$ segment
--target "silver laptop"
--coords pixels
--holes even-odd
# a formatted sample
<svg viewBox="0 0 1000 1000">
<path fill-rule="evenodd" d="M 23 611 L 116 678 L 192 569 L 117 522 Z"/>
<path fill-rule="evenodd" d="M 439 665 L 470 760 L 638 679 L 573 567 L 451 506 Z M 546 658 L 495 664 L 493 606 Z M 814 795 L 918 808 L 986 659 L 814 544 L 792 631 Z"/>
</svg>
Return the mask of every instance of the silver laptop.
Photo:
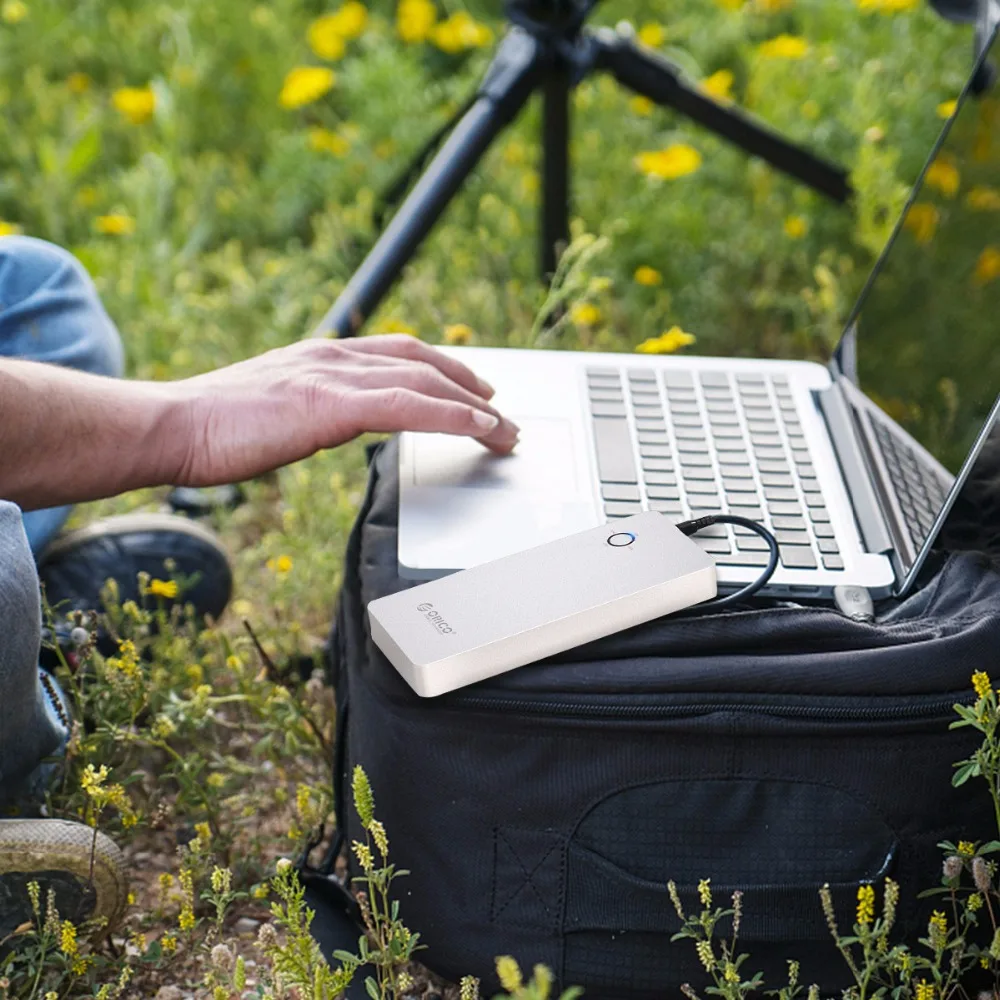
<svg viewBox="0 0 1000 1000">
<path fill-rule="evenodd" d="M 494 404 L 522 427 L 521 442 L 511 457 L 493 457 L 474 441 L 444 435 L 404 434 L 401 439 L 398 559 L 401 576 L 429 579 L 649 508 L 677 520 L 718 512 L 738 514 L 767 524 L 781 543 L 781 562 L 767 590 L 777 596 L 823 597 L 839 584 L 862 585 L 878 596 L 903 593 L 912 585 L 997 416 L 1000 364 L 1000 153 L 1000 136 L 990 136 L 991 115 L 980 99 L 964 94 L 933 153 L 898 225 L 874 270 L 829 364 L 722 358 L 633 355 L 454 347 L 451 352 L 498 389 Z M 753 533 L 720 525 L 695 538 L 716 559 L 721 590 L 755 580 L 767 560 L 766 544 Z"/>
</svg>

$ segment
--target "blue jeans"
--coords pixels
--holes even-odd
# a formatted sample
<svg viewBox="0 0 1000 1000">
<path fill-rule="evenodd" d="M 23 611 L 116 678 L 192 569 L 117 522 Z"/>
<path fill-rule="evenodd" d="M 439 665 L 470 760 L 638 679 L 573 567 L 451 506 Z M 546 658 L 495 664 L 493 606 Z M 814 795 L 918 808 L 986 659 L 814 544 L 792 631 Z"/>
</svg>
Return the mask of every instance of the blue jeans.
<svg viewBox="0 0 1000 1000">
<path fill-rule="evenodd" d="M 0 356 L 51 363 L 92 373 L 120 377 L 123 372 L 123 352 L 119 333 L 103 306 L 92 281 L 80 263 L 68 252 L 44 241 L 22 236 L 0 237 Z M 70 512 L 69 506 L 30 512 L 24 515 L 24 525 L 33 553 L 37 556 L 63 525 Z"/>
<path fill-rule="evenodd" d="M 30 512 L 21 517 L 17 507 L 0 500 L 0 745 L 0 806 L 10 805 L 11 800 L 40 797 L 46 773 L 40 762 L 64 746 L 68 733 L 51 689 L 38 667 L 41 622 L 38 582 L 32 555 L 37 556 L 63 524 L 71 508 L 66 507 Z M 120 338 L 85 270 L 69 253 L 43 241 L 24 237 L 0 237 L 0 355 L 51 363 L 95 373 L 120 376 L 124 360 Z"/>
</svg>

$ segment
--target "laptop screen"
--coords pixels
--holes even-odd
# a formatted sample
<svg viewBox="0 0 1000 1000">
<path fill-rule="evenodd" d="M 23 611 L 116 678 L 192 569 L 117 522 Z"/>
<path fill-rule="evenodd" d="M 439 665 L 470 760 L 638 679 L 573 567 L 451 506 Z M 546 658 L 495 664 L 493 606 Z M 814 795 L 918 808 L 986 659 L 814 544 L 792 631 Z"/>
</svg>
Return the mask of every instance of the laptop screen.
<svg viewBox="0 0 1000 1000">
<path fill-rule="evenodd" d="M 841 371 L 953 475 L 958 476 L 991 417 L 1000 389 L 1000 92 L 995 87 L 982 97 L 966 92 L 914 190 L 904 215 L 861 296 L 835 358 Z M 1000 467 L 996 447 L 981 449 L 973 480 L 997 481 L 991 540 L 1000 530 Z M 956 543 L 953 532 L 946 530 L 938 541 L 947 547 L 984 548 L 977 544 Z M 927 522 L 912 532 L 918 551 L 932 530 Z M 943 499 L 935 497 L 933 515 L 939 516 Z M 1000 54 L 995 33 L 988 49 Z"/>
</svg>

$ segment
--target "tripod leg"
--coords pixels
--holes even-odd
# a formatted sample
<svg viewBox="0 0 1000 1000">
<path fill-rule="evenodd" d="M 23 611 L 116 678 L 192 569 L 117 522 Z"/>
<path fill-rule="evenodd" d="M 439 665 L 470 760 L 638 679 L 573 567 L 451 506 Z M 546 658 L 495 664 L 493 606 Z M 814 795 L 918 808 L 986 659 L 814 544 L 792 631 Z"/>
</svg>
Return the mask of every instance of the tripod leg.
<svg viewBox="0 0 1000 1000">
<path fill-rule="evenodd" d="M 543 90 L 543 166 L 542 189 L 541 242 L 540 255 L 542 280 L 546 281 L 554 274 L 559 255 L 569 241 L 569 167 L 570 93 L 571 85 L 569 69 L 561 60 L 556 60 L 546 75 Z"/>
<path fill-rule="evenodd" d="M 312 335 L 350 337 L 357 332 L 384 296 L 497 134 L 516 116 L 528 99 L 543 64 L 544 50 L 536 39 L 522 30 L 514 29 L 505 36 L 485 77 L 477 98 L 430 164 L 363 262 Z"/>
<path fill-rule="evenodd" d="M 735 109 L 724 107 L 683 82 L 677 69 L 665 59 L 637 44 L 631 38 L 605 28 L 588 34 L 594 49 L 594 62 L 597 67 L 610 71 L 624 86 L 663 105 L 672 107 L 785 173 L 803 182 L 838 202 L 845 202 L 851 194 L 846 171 L 824 161 Z"/>
</svg>

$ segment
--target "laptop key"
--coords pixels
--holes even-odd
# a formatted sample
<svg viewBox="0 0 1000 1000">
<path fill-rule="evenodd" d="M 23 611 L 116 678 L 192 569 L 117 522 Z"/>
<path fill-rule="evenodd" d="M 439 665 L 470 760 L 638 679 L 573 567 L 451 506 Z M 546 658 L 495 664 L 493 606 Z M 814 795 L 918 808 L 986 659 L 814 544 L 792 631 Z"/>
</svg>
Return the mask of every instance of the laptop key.
<svg viewBox="0 0 1000 1000">
<path fill-rule="evenodd" d="M 628 377 L 630 382 L 645 383 L 656 383 L 656 375 L 655 371 L 648 369 L 628 369 Z"/>
<path fill-rule="evenodd" d="M 728 503 L 728 512 L 734 515 L 746 518 L 749 520 L 762 523 L 764 515 L 761 507 L 754 507 L 739 505 Z"/>
<path fill-rule="evenodd" d="M 831 570 L 844 570 L 844 560 L 838 555 L 824 555 L 822 558 L 824 568 Z"/>
<path fill-rule="evenodd" d="M 644 471 L 672 471 L 674 467 L 672 459 L 664 457 L 649 457 L 643 456 L 641 465 Z"/>
<path fill-rule="evenodd" d="M 586 374 L 590 377 L 596 377 L 601 378 L 612 377 L 617 380 L 619 377 L 618 369 L 605 367 L 587 367 Z"/>
<path fill-rule="evenodd" d="M 787 546 L 781 545 L 780 550 L 781 563 L 784 567 L 792 569 L 812 569 L 817 567 L 816 559 L 811 548 L 800 546 Z"/>
<path fill-rule="evenodd" d="M 640 495 L 638 487 L 624 484 L 602 484 L 601 489 L 601 495 L 603 500 L 608 501 L 640 501 Z"/>
<path fill-rule="evenodd" d="M 781 545 L 795 545 L 810 546 L 810 541 L 808 533 L 804 530 L 797 530 L 775 529 L 774 536 Z"/>
<path fill-rule="evenodd" d="M 747 551 L 769 551 L 769 544 L 762 538 L 756 535 L 743 535 L 737 534 L 736 541 L 737 548 Z"/>
<path fill-rule="evenodd" d="M 623 418 L 596 417 L 593 421 L 599 479 L 603 482 L 636 484 L 638 480 L 632 456 L 632 442 L 627 421 Z"/>
<path fill-rule="evenodd" d="M 797 503 L 780 501 L 768 501 L 768 509 L 772 517 L 777 516 L 801 516 L 803 511 L 801 505 Z"/>
<path fill-rule="evenodd" d="M 680 488 L 675 484 L 655 484 L 646 487 L 646 492 L 650 500 L 661 500 L 680 501 Z"/>
<path fill-rule="evenodd" d="M 813 523 L 813 531 L 818 539 L 834 538 L 834 531 L 831 524 L 826 523 Z"/>
<path fill-rule="evenodd" d="M 727 477 L 724 472 L 723 477 L 723 487 L 727 493 L 744 493 L 757 494 L 757 489 L 753 479 L 736 479 Z"/>
<path fill-rule="evenodd" d="M 664 372 L 663 377 L 665 384 L 669 387 L 688 387 L 693 385 L 693 377 L 690 372 L 680 371 L 668 371 Z"/>
<path fill-rule="evenodd" d="M 645 417 L 637 415 L 636 420 L 636 426 L 638 431 L 643 431 L 666 432 L 666 425 L 664 420 L 655 418 Z"/>
<path fill-rule="evenodd" d="M 805 496 L 806 505 L 811 508 L 824 508 L 824 499 L 822 494 L 809 492 Z"/>
<path fill-rule="evenodd" d="M 818 541 L 818 547 L 820 552 L 824 554 L 839 554 L 839 548 L 835 540 L 831 538 L 820 538 Z"/>
<path fill-rule="evenodd" d="M 713 426 L 712 431 L 714 439 L 718 442 L 721 440 L 738 440 L 743 447 L 744 438 L 742 429 L 736 424 L 732 425 Z"/>
<path fill-rule="evenodd" d="M 772 473 L 762 473 L 761 477 L 761 481 L 764 487 L 791 488 L 794 486 L 794 480 L 790 474 Z"/>
<path fill-rule="evenodd" d="M 701 546 L 703 550 L 710 554 L 717 555 L 729 555 L 732 551 L 732 547 L 727 539 L 702 538 L 696 535 L 691 539 Z"/>
<path fill-rule="evenodd" d="M 764 489 L 764 494 L 767 500 L 772 501 L 786 501 L 790 502 L 798 499 L 798 495 L 794 489 L 788 488 L 769 487 Z"/>
<path fill-rule="evenodd" d="M 640 455 L 645 459 L 666 458 L 672 456 L 672 449 L 667 445 L 644 444 L 640 446 Z"/>
<path fill-rule="evenodd" d="M 624 396 L 621 390 L 616 387 L 600 388 L 602 387 L 591 387 L 589 390 L 589 397 L 592 402 L 613 402 L 624 403 Z"/>
<path fill-rule="evenodd" d="M 783 459 L 767 458 L 758 458 L 758 467 L 761 473 L 785 473 L 789 472 L 789 467 L 788 462 Z"/>
<path fill-rule="evenodd" d="M 830 515 L 824 507 L 815 508 L 810 506 L 808 513 L 810 518 L 814 524 L 819 523 L 830 523 Z"/>
<path fill-rule="evenodd" d="M 717 557 L 716 562 L 721 565 L 734 566 L 764 567 L 768 564 L 769 554 L 765 551 L 736 549 L 736 551 L 726 555 Z"/>
<path fill-rule="evenodd" d="M 669 437 L 665 432 L 647 431 L 638 431 L 638 439 L 640 444 L 669 444 Z M 628 447 L 631 448 L 631 441 L 629 441 Z"/>
<path fill-rule="evenodd" d="M 678 440 L 685 440 L 705 442 L 706 436 L 703 426 L 699 425 L 697 426 L 675 426 L 674 430 L 675 436 Z"/>
<path fill-rule="evenodd" d="M 776 529 L 799 531 L 805 531 L 807 527 L 805 520 L 800 517 L 780 516 L 772 517 L 772 526 Z"/>
<path fill-rule="evenodd" d="M 640 502 L 616 501 L 609 501 L 604 504 L 604 510 L 606 515 L 610 517 L 625 517 L 642 512 L 642 508 Z"/>
<path fill-rule="evenodd" d="M 715 471 L 710 467 L 704 467 L 690 466 L 684 465 L 682 470 L 685 480 L 708 480 L 715 481 Z"/>
<path fill-rule="evenodd" d="M 678 452 L 682 453 L 682 456 L 700 454 L 704 454 L 707 447 L 707 442 L 703 439 L 691 439 L 679 438 L 677 448 Z"/>
<path fill-rule="evenodd" d="M 688 493 L 695 494 L 718 494 L 718 490 L 714 480 L 710 482 L 691 480 L 685 480 L 685 488 Z"/>
<path fill-rule="evenodd" d="M 644 481 L 650 485 L 674 485 L 677 481 L 676 475 L 672 472 L 660 471 L 647 471 L 644 475 Z"/>
<path fill-rule="evenodd" d="M 738 464 L 721 459 L 720 470 L 724 477 L 739 479 L 752 479 L 753 477 L 751 466 L 748 464 Z"/>
<path fill-rule="evenodd" d="M 625 403 L 597 402 L 591 404 L 591 412 L 594 417 L 625 417 L 626 413 Z"/>
<path fill-rule="evenodd" d="M 684 454 L 681 460 L 685 466 L 699 466 L 703 467 L 712 465 L 712 461 L 711 457 L 703 452 L 689 451 Z"/>
</svg>

